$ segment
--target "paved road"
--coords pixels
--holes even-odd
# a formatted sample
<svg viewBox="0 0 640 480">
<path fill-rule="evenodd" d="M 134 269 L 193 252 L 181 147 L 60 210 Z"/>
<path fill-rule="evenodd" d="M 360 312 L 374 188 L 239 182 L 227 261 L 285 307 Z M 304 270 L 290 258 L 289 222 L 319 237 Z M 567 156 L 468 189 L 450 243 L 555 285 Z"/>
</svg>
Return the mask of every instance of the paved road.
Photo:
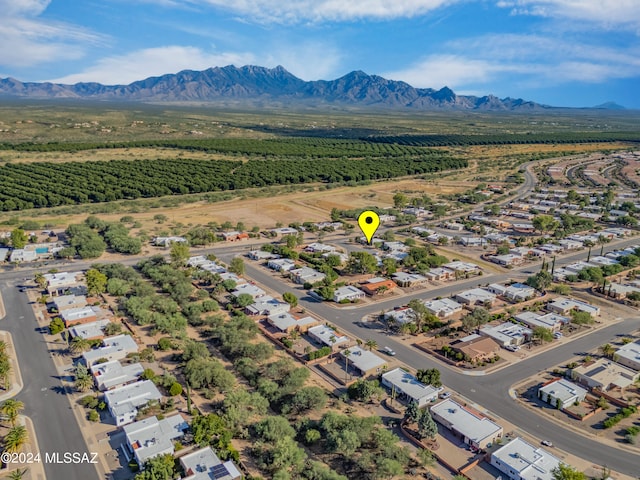
<svg viewBox="0 0 640 480">
<path fill-rule="evenodd" d="M 42 334 L 37 331 L 38 325 L 31 307 L 26 300 L 26 295 L 11 283 L 3 280 L 0 287 L 7 314 L 5 319 L 0 322 L 0 328 L 11 332 L 15 346 L 24 384 L 24 388 L 15 398 L 24 402 L 25 408 L 24 413 L 32 419 L 36 433 L 42 459 L 44 463 L 45 453 L 59 452 L 61 459 L 64 452 L 78 452 L 82 454 L 90 452 L 82 435 L 53 362 L 50 356 Z M 45 464 L 44 468 L 48 480 L 86 480 L 98 478 L 96 467 L 91 464 Z"/>
</svg>

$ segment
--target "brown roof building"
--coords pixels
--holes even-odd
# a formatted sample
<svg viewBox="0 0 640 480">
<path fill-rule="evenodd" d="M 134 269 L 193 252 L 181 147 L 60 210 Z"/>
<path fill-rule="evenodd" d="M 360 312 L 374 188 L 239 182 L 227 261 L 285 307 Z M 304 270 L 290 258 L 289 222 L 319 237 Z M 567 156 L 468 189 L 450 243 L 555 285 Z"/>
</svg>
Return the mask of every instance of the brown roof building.
<svg viewBox="0 0 640 480">
<path fill-rule="evenodd" d="M 385 293 L 391 291 L 397 287 L 396 283 L 388 279 L 375 278 L 361 285 L 360 284 L 360 289 L 368 295 L 372 296 L 381 293 Z"/>
<path fill-rule="evenodd" d="M 452 344 L 451 347 L 454 351 L 462 353 L 470 361 L 475 361 L 488 359 L 494 357 L 499 352 L 500 347 L 496 341 L 491 338 L 474 334 L 466 337 Z"/>
</svg>

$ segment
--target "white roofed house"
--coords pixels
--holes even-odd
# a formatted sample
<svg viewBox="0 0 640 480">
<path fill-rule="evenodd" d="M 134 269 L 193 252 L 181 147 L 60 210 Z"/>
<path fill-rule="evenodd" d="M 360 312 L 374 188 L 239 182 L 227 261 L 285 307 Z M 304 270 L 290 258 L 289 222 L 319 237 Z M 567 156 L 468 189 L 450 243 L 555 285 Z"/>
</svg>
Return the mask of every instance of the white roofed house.
<svg viewBox="0 0 640 480">
<path fill-rule="evenodd" d="M 520 302 L 528 300 L 536 296 L 536 289 L 521 283 L 516 283 L 509 285 L 494 284 L 493 283 L 485 288 L 490 292 L 499 295 L 513 302 Z"/>
<path fill-rule="evenodd" d="M 118 361 L 110 361 L 110 362 L 95 364 L 90 369 L 93 376 L 97 388 L 101 391 L 109 390 L 137 381 L 144 371 L 144 367 L 139 363 L 123 365 Z"/>
<path fill-rule="evenodd" d="M 128 458 L 134 457 L 142 470 L 146 461 L 160 455 L 169 454 L 173 455 L 175 450 L 174 445 L 174 441 L 183 437 L 188 425 L 184 419 L 179 413 L 160 420 L 155 416 L 127 425 L 123 428 L 128 448 L 123 450 L 125 454 Z"/>
<path fill-rule="evenodd" d="M 62 295 L 56 296 L 51 299 L 49 304 L 50 308 L 55 308 L 59 312 L 69 309 L 75 308 L 79 308 L 83 307 L 87 305 L 87 298 L 83 295 L 78 295 L 71 294 L 67 295 Z"/>
<path fill-rule="evenodd" d="M 247 294 L 251 296 L 254 300 L 265 295 L 266 292 L 254 284 L 247 283 L 237 286 L 235 290 L 231 292 L 232 297 L 237 297 L 242 294 Z"/>
<path fill-rule="evenodd" d="M 600 307 L 578 300 L 563 297 L 559 297 L 554 302 L 547 304 L 546 309 L 553 312 L 563 315 L 567 315 L 574 311 L 580 311 L 588 313 L 594 317 L 600 315 Z"/>
<path fill-rule="evenodd" d="M 344 361 L 347 357 L 349 367 L 354 367 L 359 373 L 363 377 L 382 371 L 382 367 L 386 365 L 387 361 L 371 352 L 363 349 L 357 346 L 353 346 L 348 349 L 341 350 L 340 355 Z"/>
<path fill-rule="evenodd" d="M 96 363 L 99 359 L 106 359 L 107 361 L 124 359 L 128 354 L 138 352 L 138 346 L 131 336 L 123 334 L 115 336 L 108 337 L 103 340 L 103 346 L 99 348 L 87 351 L 83 354 L 83 358 L 87 366 L 90 367 Z"/>
<path fill-rule="evenodd" d="M 441 299 L 431 300 L 424 303 L 425 307 L 431 314 L 436 316 L 440 318 L 446 318 L 462 311 L 463 309 L 462 305 L 455 301 L 449 298 L 445 298 Z"/>
<path fill-rule="evenodd" d="M 479 288 L 475 288 L 456 294 L 455 299 L 456 301 L 465 305 L 473 306 L 478 305 L 493 305 L 496 300 L 496 295 L 486 290 Z"/>
<path fill-rule="evenodd" d="M 168 247 L 173 243 L 188 243 L 188 240 L 184 237 L 178 236 L 162 237 L 158 236 L 153 239 L 153 243 L 155 246 Z"/>
<path fill-rule="evenodd" d="M 57 272 L 59 273 L 47 274 L 42 275 L 46 281 L 47 289 L 48 294 L 56 296 L 63 294 L 68 290 L 80 285 L 76 273 L 64 272 Z"/>
<path fill-rule="evenodd" d="M 275 315 L 288 312 L 290 309 L 290 304 L 273 298 L 273 297 L 266 295 L 256 299 L 254 303 L 245 308 L 245 312 L 249 315 Z"/>
<path fill-rule="evenodd" d="M 396 284 L 402 287 L 412 287 L 426 284 L 429 280 L 424 276 L 417 274 L 401 272 L 397 272 L 392 275 L 393 280 Z"/>
<path fill-rule="evenodd" d="M 566 408 L 577 402 L 583 402 L 588 392 L 586 389 L 570 381 L 563 378 L 556 378 L 543 384 L 538 390 L 538 398 L 555 408 Z"/>
<path fill-rule="evenodd" d="M 308 267 L 302 267 L 302 268 L 290 270 L 290 274 L 293 281 L 298 284 L 303 284 L 308 283 L 313 284 L 317 282 L 322 281 L 326 276 L 325 274 L 318 271 L 312 268 Z"/>
<path fill-rule="evenodd" d="M 362 290 L 350 285 L 339 287 L 339 288 L 335 290 L 333 300 L 334 302 L 339 303 L 347 300 L 353 302 L 365 298 L 366 294 Z"/>
<path fill-rule="evenodd" d="M 307 330 L 307 333 L 313 340 L 326 346 L 332 347 L 336 345 L 344 344 L 349 342 L 349 338 L 343 335 L 339 335 L 335 330 L 325 325 L 318 325 Z"/>
<path fill-rule="evenodd" d="M 540 327 L 546 328 L 554 332 L 560 331 L 561 327 L 570 323 L 570 318 L 553 313 L 548 313 L 544 315 L 540 315 L 537 313 L 529 311 L 523 311 L 514 317 L 516 320 L 525 324 L 531 328 Z"/>
<path fill-rule="evenodd" d="M 506 322 L 496 326 L 484 326 L 479 329 L 480 335 L 487 336 L 495 340 L 500 345 L 503 347 L 512 346 L 518 346 L 528 341 L 532 335 L 532 330 L 523 326 L 509 322 Z"/>
<path fill-rule="evenodd" d="M 554 480 L 553 471 L 562 461 L 543 449 L 532 445 L 521 438 L 517 437 L 492 453 L 490 459 L 490 464 L 506 475 L 509 480 Z"/>
<path fill-rule="evenodd" d="M 89 323 L 80 324 L 70 328 L 69 331 L 71 337 L 76 337 L 78 336 L 87 340 L 93 340 L 102 338 L 105 336 L 104 332 L 104 328 L 111 323 L 108 319 L 104 319 Z"/>
<path fill-rule="evenodd" d="M 490 443 L 494 443 L 497 439 L 502 437 L 503 431 L 502 427 L 483 414 L 470 407 L 461 405 L 451 399 L 447 399 L 429 408 L 435 421 L 452 432 L 465 443 L 479 449 L 485 448 Z"/>
<path fill-rule="evenodd" d="M 448 268 L 432 268 L 425 273 L 426 279 L 433 281 L 443 281 L 452 280 L 456 279 L 456 272 Z"/>
<path fill-rule="evenodd" d="M 605 358 L 597 359 L 599 360 L 584 363 L 573 369 L 571 375 L 573 379 L 590 388 L 606 392 L 612 390 L 618 390 L 623 391 L 640 377 L 640 372 Z"/>
<path fill-rule="evenodd" d="M 400 368 L 397 368 L 381 375 L 381 384 L 395 392 L 397 397 L 411 403 L 415 403 L 421 407 L 438 398 L 439 389 L 430 385 L 426 385 L 417 380 L 415 376 Z"/>
<path fill-rule="evenodd" d="M 241 479 L 242 475 L 231 460 L 222 462 L 211 447 L 205 447 L 178 458 L 186 475 L 182 480 L 232 480 Z"/>
<path fill-rule="evenodd" d="M 135 420 L 139 408 L 146 405 L 149 401 L 162 399 L 162 395 L 151 380 L 143 380 L 116 388 L 105 393 L 105 400 L 117 426 L 125 425 Z"/>
<path fill-rule="evenodd" d="M 268 315 L 268 322 L 282 333 L 289 333 L 294 330 L 299 332 L 304 333 L 310 328 L 318 325 L 319 321 L 309 315 L 301 318 L 297 318 L 288 312 Z"/>
<path fill-rule="evenodd" d="M 637 371 L 640 371 L 640 341 L 636 341 L 625 345 L 618 349 L 614 356 L 615 361 L 625 366 Z"/>
<path fill-rule="evenodd" d="M 248 253 L 249 258 L 253 260 L 267 260 L 272 259 L 279 258 L 279 255 L 275 254 L 274 253 L 261 250 L 253 250 Z"/>
<path fill-rule="evenodd" d="M 466 273 L 477 273 L 481 271 L 480 267 L 478 265 L 471 263 L 459 261 L 453 261 L 443 265 L 443 267 L 447 268 L 454 271 L 458 271 Z"/>
<path fill-rule="evenodd" d="M 271 259 L 267 262 L 267 267 L 273 270 L 281 272 L 292 271 L 295 267 L 295 261 L 288 258 L 277 258 Z"/>
</svg>

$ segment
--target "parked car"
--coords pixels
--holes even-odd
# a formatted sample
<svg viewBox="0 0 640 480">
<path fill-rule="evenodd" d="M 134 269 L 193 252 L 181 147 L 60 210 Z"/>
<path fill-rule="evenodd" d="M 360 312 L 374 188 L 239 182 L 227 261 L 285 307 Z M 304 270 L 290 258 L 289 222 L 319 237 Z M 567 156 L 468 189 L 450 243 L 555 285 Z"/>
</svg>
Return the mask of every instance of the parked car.
<svg viewBox="0 0 640 480">
<path fill-rule="evenodd" d="M 441 399 L 446 399 L 450 397 L 451 396 L 451 392 L 443 392 L 445 393 L 441 393 L 440 396 Z"/>
<path fill-rule="evenodd" d="M 396 352 L 389 347 L 384 347 L 382 350 L 382 352 L 390 356 L 395 356 L 396 354 Z"/>
<path fill-rule="evenodd" d="M 563 335 L 561 332 L 556 332 L 553 334 L 554 338 L 558 339 L 564 336 Z"/>
<path fill-rule="evenodd" d="M 509 351 L 514 352 L 518 351 L 520 348 L 519 346 L 515 345 L 509 345 L 504 348 Z"/>
<path fill-rule="evenodd" d="M 551 441 L 547 440 L 544 440 L 540 443 L 543 445 L 549 447 L 553 447 L 553 445 Z"/>
</svg>

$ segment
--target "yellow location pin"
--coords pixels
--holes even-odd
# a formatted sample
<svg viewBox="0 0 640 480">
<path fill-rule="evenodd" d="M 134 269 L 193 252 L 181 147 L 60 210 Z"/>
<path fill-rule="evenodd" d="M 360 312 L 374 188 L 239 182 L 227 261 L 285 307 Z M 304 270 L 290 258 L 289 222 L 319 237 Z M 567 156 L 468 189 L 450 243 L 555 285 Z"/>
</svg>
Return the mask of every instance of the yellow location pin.
<svg viewBox="0 0 640 480">
<path fill-rule="evenodd" d="M 372 239 L 380 224 L 380 219 L 377 213 L 373 211 L 363 211 L 358 218 L 358 224 L 361 230 L 364 234 L 368 244 L 371 245 Z"/>
</svg>

